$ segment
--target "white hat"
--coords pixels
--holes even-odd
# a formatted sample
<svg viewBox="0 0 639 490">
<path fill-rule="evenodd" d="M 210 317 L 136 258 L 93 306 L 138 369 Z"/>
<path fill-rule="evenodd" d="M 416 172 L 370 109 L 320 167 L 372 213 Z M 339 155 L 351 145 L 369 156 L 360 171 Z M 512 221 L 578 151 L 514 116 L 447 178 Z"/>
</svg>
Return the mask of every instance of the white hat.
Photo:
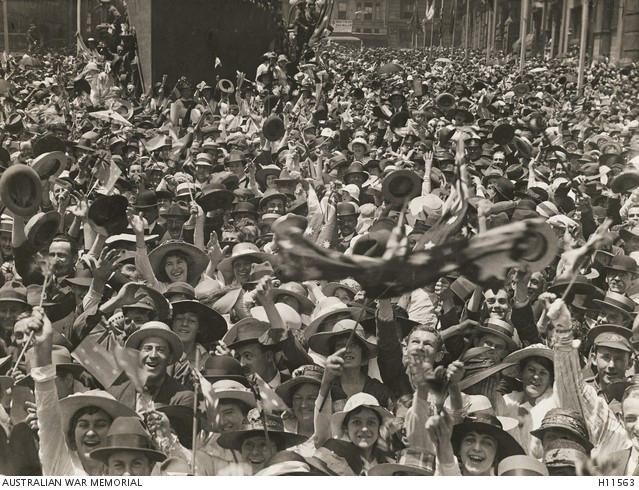
<svg viewBox="0 0 639 490">
<path fill-rule="evenodd" d="M 354 199 L 358 201 L 359 201 L 360 191 L 360 189 L 354 184 L 349 184 L 343 187 L 343 189 Z"/>
<path fill-rule="evenodd" d="M 275 306 L 283 321 L 287 328 L 296 329 L 300 329 L 302 324 L 301 316 L 290 306 L 284 303 L 276 303 Z M 252 317 L 258 320 L 266 322 L 270 322 L 263 306 L 258 306 L 250 309 L 250 313 Z"/>
</svg>

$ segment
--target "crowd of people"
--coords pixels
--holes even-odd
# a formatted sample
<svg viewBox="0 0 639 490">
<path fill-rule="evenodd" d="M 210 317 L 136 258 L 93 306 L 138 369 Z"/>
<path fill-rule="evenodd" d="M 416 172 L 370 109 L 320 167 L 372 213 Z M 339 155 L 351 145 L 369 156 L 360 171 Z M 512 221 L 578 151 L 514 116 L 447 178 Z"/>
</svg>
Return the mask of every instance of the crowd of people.
<svg viewBox="0 0 639 490">
<path fill-rule="evenodd" d="M 266 52 L 255 74 L 238 73 L 237 80 L 157 80 L 145 92 L 130 69 L 137 61 L 118 55 L 130 51 L 129 34 L 99 52 L 84 44 L 77 55 L 42 51 L 4 59 L 0 84 L 2 124 L 0 195 L 4 209 L 0 225 L 0 475 L 368 475 L 622 475 L 639 475 L 639 378 L 635 377 L 639 344 L 639 127 L 638 72 L 634 63 L 592 59 L 586 67 L 583 94 L 578 91 L 575 58 L 529 59 L 521 75 L 516 60 L 505 55 L 488 65 L 481 53 L 445 49 L 434 53 L 386 48 L 355 49 L 323 41 L 292 63 L 285 53 Z"/>
</svg>

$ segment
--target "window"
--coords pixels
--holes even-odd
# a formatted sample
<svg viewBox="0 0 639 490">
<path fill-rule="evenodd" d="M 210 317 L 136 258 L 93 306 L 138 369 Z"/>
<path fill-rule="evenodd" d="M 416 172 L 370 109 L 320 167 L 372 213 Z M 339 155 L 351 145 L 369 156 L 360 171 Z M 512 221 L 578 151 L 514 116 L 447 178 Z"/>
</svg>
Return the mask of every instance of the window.
<svg viewBox="0 0 639 490">
<path fill-rule="evenodd" d="M 366 20 L 371 21 L 373 18 L 373 4 L 369 2 L 364 4 L 364 12 L 363 19 Z"/>
<path fill-rule="evenodd" d="M 363 31 L 363 33 L 368 33 L 368 34 L 372 33 L 371 29 L 369 28 L 364 28 Z"/>
<path fill-rule="evenodd" d="M 414 4 L 414 0 L 401 0 L 401 18 L 410 20 L 412 18 L 413 14 Z"/>
<path fill-rule="evenodd" d="M 340 1 L 337 6 L 337 18 L 343 20 L 347 19 L 347 6 L 346 2 L 342 1 Z"/>
<path fill-rule="evenodd" d="M 376 1 L 375 6 L 374 19 L 378 21 L 382 21 L 383 19 L 381 8 L 381 3 Z"/>
</svg>

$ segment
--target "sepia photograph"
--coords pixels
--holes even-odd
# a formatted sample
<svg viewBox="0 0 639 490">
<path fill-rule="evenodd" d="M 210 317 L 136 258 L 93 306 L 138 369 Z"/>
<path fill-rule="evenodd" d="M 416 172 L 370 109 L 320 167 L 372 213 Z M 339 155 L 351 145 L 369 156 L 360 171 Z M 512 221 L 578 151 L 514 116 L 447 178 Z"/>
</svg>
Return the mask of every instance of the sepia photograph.
<svg viewBox="0 0 639 490">
<path fill-rule="evenodd" d="M 0 486 L 144 486 L 141 477 L 188 476 L 589 476 L 601 486 L 634 486 L 639 460 L 639 0 L 0 0 Z"/>
</svg>

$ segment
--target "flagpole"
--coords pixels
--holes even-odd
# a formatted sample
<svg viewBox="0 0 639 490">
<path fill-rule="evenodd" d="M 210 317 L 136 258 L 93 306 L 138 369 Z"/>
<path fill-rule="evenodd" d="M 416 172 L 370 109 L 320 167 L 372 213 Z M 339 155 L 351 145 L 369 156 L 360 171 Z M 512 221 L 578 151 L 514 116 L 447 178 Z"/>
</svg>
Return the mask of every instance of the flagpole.
<svg viewBox="0 0 639 490">
<path fill-rule="evenodd" d="M 589 16 L 589 0 L 582 0 L 582 9 L 580 49 L 578 79 L 577 88 L 579 96 L 583 96 L 584 88 L 584 71 L 586 51 Z"/>
<path fill-rule="evenodd" d="M 433 18 L 431 20 L 431 27 L 430 38 L 429 53 L 429 57 L 432 61 L 433 42 L 434 30 L 434 21 L 435 17 L 433 14 Z"/>
<path fill-rule="evenodd" d="M 3 8 L 3 18 L 4 40 L 4 52 L 8 55 L 10 51 L 9 42 L 9 34 L 8 11 L 8 0 L 2 0 Z"/>
<path fill-rule="evenodd" d="M 491 12 L 487 12 L 487 21 L 486 44 L 486 57 L 485 61 L 488 66 L 490 60 L 491 40 L 491 21 L 494 25 L 494 13 L 493 11 L 493 15 L 491 15 Z"/>
<path fill-rule="evenodd" d="M 451 19 L 452 27 L 452 32 L 451 47 L 450 51 L 451 57 L 453 54 L 454 47 L 455 41 L 455 18 L 457 15 L 457 0 L 453 0 L 454 2 L 453 11 L 453 15 Z"/>
<path fill-rule="evenodd" d="M 520 28 L 520 40 L 521 44 L 520 49 L 520 56 L 519 73 L 523 74 L 524 70 L 526 50 L 527 21 L 528 12 L 528 0 L 522 0 L 521 6 L 522 12 L 521 11 Z"/>
<path fill-rule="evenodd" d="M 82 0 L 77 0 L 76 16 L 76 20 L 77 30 L 78 36 L 82 36 L 81 23 L 82 25 L 81 16 L 81 8 Z M 80 44 L 78 41 L 77 46 L 77 51 L 76 51 L 79 55 L 80 51 Z"/>
<path fill-rule="evenodd" d="M 470 31 L 469 33 L 470 19 L 470 0 L 466 0 L 466 7 L 465 30 L 465 59 L 468 59 L 469 47 L 469 37 Z"/>
</svg>

